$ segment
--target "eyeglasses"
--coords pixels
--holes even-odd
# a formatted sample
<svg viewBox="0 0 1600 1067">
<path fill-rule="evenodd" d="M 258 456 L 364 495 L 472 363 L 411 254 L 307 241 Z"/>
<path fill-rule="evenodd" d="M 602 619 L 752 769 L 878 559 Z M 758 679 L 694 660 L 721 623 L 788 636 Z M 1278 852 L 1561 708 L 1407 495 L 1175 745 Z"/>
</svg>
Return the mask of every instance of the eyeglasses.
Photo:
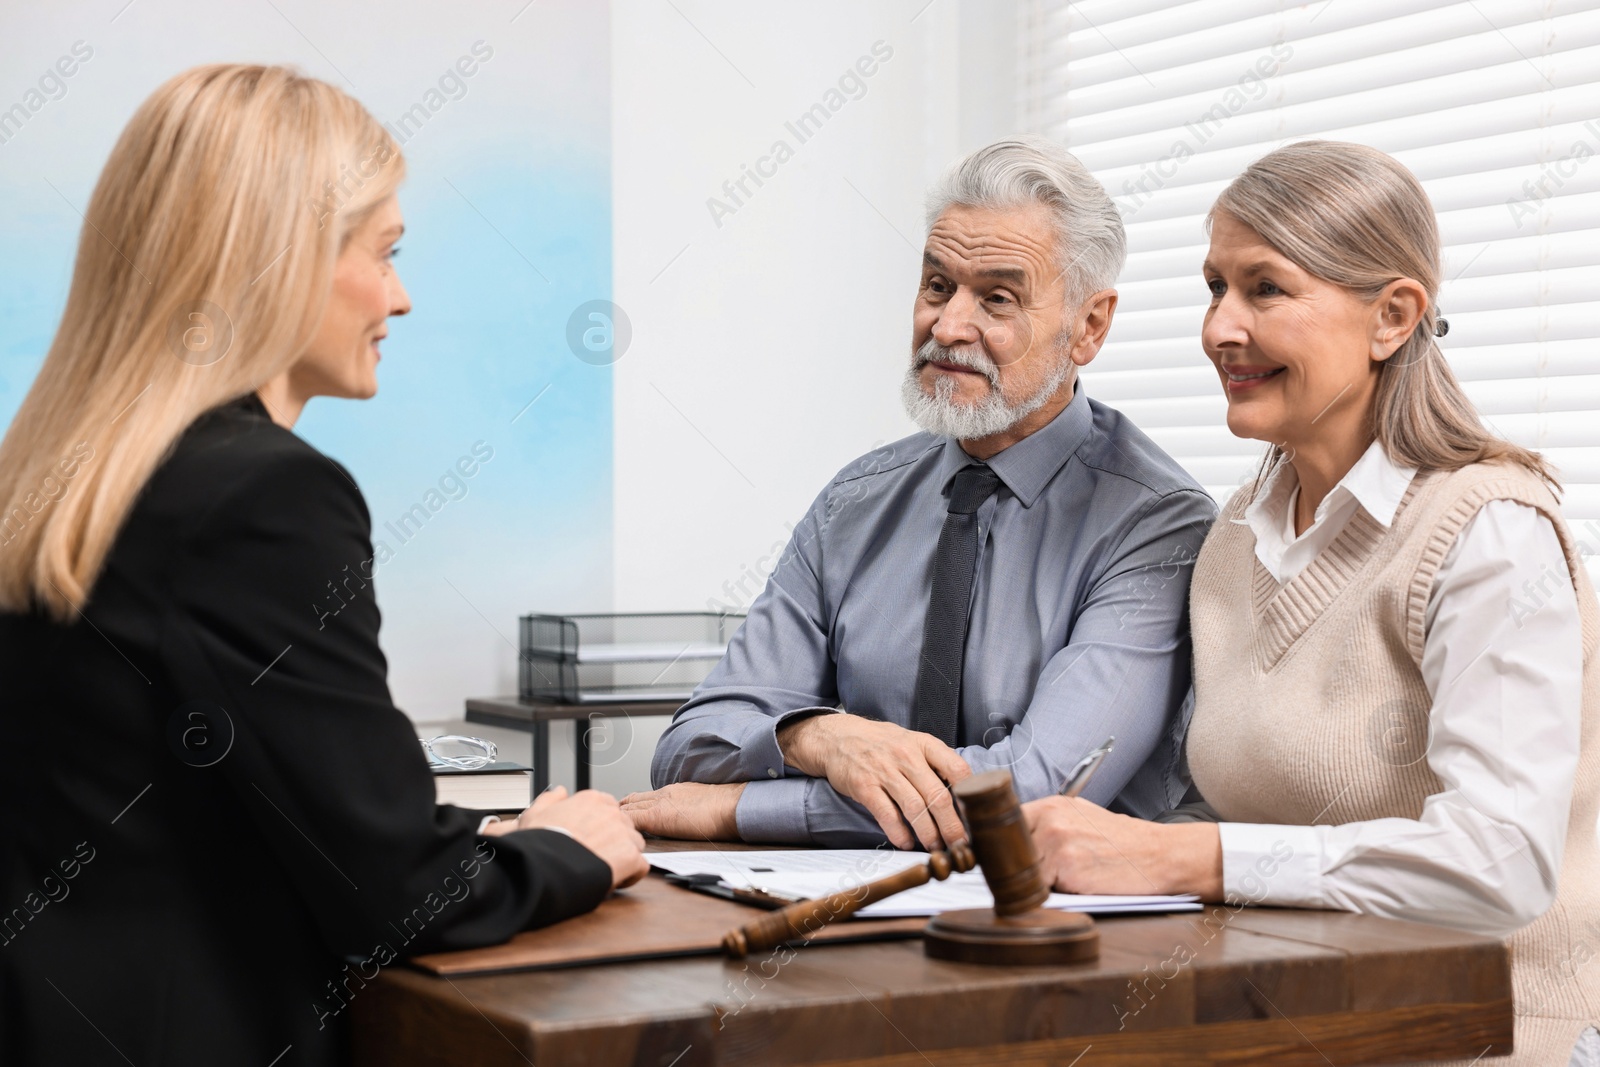
<svg viewBox="0 0 1600 1067">
<path fill-rule="evenodd" d="M 478 770 L 496 761 L 498 749 L 494 742 L 479 738 L 461 735 L 440 735 L 430 738 L 419 740 L 431 764 L 441 765 L 462 770 Z"/>
</svg>

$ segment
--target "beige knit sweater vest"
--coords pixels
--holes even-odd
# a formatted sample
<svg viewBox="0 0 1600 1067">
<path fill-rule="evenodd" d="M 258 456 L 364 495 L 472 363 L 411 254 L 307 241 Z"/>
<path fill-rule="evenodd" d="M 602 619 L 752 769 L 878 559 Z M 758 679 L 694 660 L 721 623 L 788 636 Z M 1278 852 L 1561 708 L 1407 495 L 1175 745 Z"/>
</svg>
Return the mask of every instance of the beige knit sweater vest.
<svg viewBox="0 0 1600 1067">
<path fill-rule="evenodd" d="M 1338 824 L 1388 817 L 1417 818 L 1427 797 L 1443 789 L 1426 761 L 1430 700 L 1420 672 L 1426 607 L 1438 567 L 1468 521 L 1489 500 L 1510 499 L 1535 507 L 1552 520 L 1564 548 L 1582 616 L 1583 694 L 1580 756 L 1557 898 L 1545 914 L 1510 938 L 1517 1019 L 1514 1057 L 1479 1061 L 1533 1067 L 1564 1067 L 1581 1030 L 1600 1019 L 1600 846 L 1595 835 L 1600 796 L 1600 607 L 1574 542 L 1551 492 L 1525 469 L 1497 463 L 1418 473 L 1388 530 L 1361 509 L 1334 541 L 1301 573 L 1283 587 L 1258 563 L 1253 532 L 1241 523 L 1249 491 L 1237 493 L 1212 528 L 1198 559 L 1191 586 L 1195 706 L 1186 744 L 1195 785 L 1225 821 L 1278 824 Z"/>
</svg>

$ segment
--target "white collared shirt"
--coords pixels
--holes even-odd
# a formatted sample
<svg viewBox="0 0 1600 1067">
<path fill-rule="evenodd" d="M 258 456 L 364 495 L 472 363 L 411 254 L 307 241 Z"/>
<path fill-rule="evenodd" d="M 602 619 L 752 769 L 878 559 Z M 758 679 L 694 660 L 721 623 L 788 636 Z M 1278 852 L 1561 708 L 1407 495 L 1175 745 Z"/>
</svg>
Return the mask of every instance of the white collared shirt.
<svg viewBox="0 0 1600 1067">
<path fill-rule="evenodd" d="M 1438 570 L 1426 609 L 1422 677 L 1432 699 L 1427 762 L 1445 788 L 1427 799 L 1419 819 L 1384 818 L 1330 827 L 1220 823 L 1225 893 L 1260 903 L 1345 910 L 1446 925 L 1503 938 L 1544 911 L 1555 896 L 1567 829 L 1579 747 L 1582 675 L 1580 617 L 1564 554 L 1552 523 L 1535 509 L 1510 500 L 1489 501 L 1463 529 Z M 1298 485 L 1293 466 L 1283 464 L 1240 520 L 1255 532 L 1257 558 L 1281 585 L 1300 573 L 1361 509 L 1388 527 L 1416 470 L 1395 464 L 1375 442 L 1318 507 L 1312 525 L 1297 537 L 1292 526 Z M 1292 854 L 1265 880 L 1256 865 L 1264 856 L 1282 855 L 1285 844 Z"/>
<path fill-rule="evenodd" d="M 1249 525 L 1255 534 L 1257 558 L 1281 586 L 1296 577 L 1343 530 L 1358 508 L 1363 508 L 1383 526 L 1389 527 L 1417 469 L 1396 465 L 1375 441 L 1317 507 L 1312 525 L 1298 537 L 1293 529 L 1300 486 L 1293 467 L 1284 463 L 1272 476 L 1238 523 Z"/>
</svg>

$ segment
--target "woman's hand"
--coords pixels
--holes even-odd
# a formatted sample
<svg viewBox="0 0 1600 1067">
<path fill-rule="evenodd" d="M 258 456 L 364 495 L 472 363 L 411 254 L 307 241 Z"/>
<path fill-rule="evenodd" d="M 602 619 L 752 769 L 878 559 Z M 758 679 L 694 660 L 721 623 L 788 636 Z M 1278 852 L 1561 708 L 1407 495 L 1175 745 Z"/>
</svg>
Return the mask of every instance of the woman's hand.
<svg viewBox="0 0 1600 1067">
<path fill-rule="evenodd" d="M 544 792 L 514 820 L 504 820 L 488 824 L 482 832 L 488 836 L 497 836 L 516 831 L 543 828 L 564 831 L 611 867 L 613 889 L 634 884 L 649 871 L 648 863 L 643 856 L 644 839 L 612 795 L 587 789 L 569 797 L 564 786 L 556 786 Z"/>
<path fill-rule="evenodd" d="M 1222 852 L 1215 823 L 1160 824 L 1112 813 L 1084 799 L 1059 797 L 1041 798 L 1022 807 L 1042 859 L 1042 872 L 1050 887 L 1060 892 L 1102 894 L 1197 894 L 1205 901 L 1222 899 Z"/>
</svg>

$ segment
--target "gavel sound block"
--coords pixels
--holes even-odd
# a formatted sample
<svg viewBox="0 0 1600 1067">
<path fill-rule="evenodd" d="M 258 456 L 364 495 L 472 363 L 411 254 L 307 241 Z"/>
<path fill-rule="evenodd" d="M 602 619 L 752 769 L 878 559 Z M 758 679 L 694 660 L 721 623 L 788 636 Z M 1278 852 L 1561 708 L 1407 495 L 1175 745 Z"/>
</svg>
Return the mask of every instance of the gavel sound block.
<svg viewBox="0 0 1600 1067">
<path fill-rule="evenodd" d="M 1023 817 L 1007 771 L 997 770 L 975 775 L 953 788 L 972 840 L 929 855 L 928 863 L 825 897 L 804 901 L 771 913 L 729 932 L 722 943 L 727 954 L 736 959 L 812 935 L 823 925 L 906 889 L 980 866 L 995 901 L 994 907 L 947 912 L 931 918 L 924 932 L 925 952 L 935 958 L 985 964 L 1050 965 L 1092 960 L 1098 957 L 1099 935 L 1090 916 L 1039 908 L 1049 895 L 1042 878 L 1038 852 Z"/>
<path fill-rule="evenodd" d="M 994 898 L 994 907 L 946 912 L 932 917 L 924 931 L 925 952 L 932 957 L 973 963 L 1026 965 L 1061 964 L 1097 959 L 1100 937 L 1091 916 L 1039 907 L 1050 896 L 1040 869 L 1040 857 L 1017 800 L 1009 771 L 993 770 L 972 776 L 952 788 L 970 833 L 973 853 Z"/>
</svg>

